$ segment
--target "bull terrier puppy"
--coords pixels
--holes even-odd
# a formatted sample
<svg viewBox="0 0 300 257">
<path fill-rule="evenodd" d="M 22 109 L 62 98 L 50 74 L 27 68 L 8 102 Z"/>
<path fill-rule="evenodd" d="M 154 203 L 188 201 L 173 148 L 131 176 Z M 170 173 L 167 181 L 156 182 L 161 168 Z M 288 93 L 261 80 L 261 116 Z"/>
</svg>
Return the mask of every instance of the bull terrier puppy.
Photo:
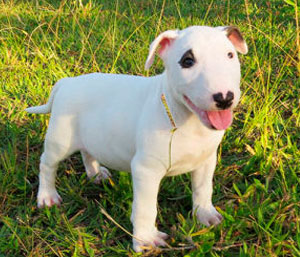
<svg viewBox="0 0 300 257">
<path fill-rule="evenodd" d="M 87 175 L 97 182 L 110 176 L 108 169 L 127 171 L 132 173 L 134 199 L 133 199 L 131 220 L 133 225 L 133 247 L 135 251 L 142 251 L 144 246 L 160 246 L 165 245 L 166 234 L 158 230 L 155 224 L 157 212 L 157 195 L 162 177 L 192 172 L 193 209 L 199 221 L 207 226 L 221 223 L 222 217 L 212 205 L 212 181 L 216 163 L 217 150 L 225 130 L 232 124 L 233 110 L 240 98 L 240 65 L 237 53 L 247 54 L 247 46 L 237 27 L 221 27 L 193 26 L 182 30 L 169 30 L 162 33 L 151 44 L 145 68 L 149 69 L 157 51 L 165 66 L 164 73 L 151 77 L 96 73 L 58 80 L 54 87 L 47 104 L 25 109 L 30 113 L 52 113 L 44 144 L 44 150 L 40 162 L 39 188 L 37 197 L 38 207 L 49 206 L 61 203 L 61 198 L 54 187 L 58 163 L 77 151 L 81 152 Z M 169 147 L 172 125 L 160 96 L 164 97 L 177 129 L 173 135 L 170 152 Z"/>
</svg>

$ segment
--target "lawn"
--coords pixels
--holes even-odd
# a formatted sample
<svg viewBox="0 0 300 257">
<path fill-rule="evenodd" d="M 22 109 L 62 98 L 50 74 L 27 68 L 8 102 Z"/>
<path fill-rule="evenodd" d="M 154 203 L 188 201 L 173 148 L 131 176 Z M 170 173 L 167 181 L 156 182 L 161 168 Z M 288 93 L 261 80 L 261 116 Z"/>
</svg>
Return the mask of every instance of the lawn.
<svg viewBox="0 0 300 257">
<path fill-rule="evenodd" d="M 191 212 L 192 208 L 190 174 L 164 179 L 161 186 L 157 224 L 160 229 L 170 235 L 169 246 L 151 255 L 168 256 L 300 256 L 300 85 L 299 0 L 282 0 L 257 1 L 251 0 L 200 0 L 109 1 L 83 0 L 61 1 L 39 0 L 34 1 L 0 0 L 0 257 L 17 256 L 136 256 L 131 247 L 131 236 L 120 227 L 128 231 L 132 230 L 130 219 L 132 196 L 132 184 L 130 174 L 123 172 L 114 172 L 112 180 L 97 186 L 87 179 L 80 155 L 76 154 L 61 164 L 58 171 L 57 188 L 63 199 L 63 206 L 43 209 L 37 209 L 38 167 L 49 115 L 29 115 L 23 110 L 29 106 L 45 103 L 55 82 L 63 77 L 95 72 L 122 73 L 148 76 L 159 74 L 163 69 L 162 62 L 157 59 L 148 73 L 144 70 L 149 44 L 161 32 L 168 29 L 183 28 L 192 25 L 235 25 L 240 28 L 249 46 L 249 54 L 240 58 L 242 69 L 242 98 L 236 111 L 234 123 L 227 131 L 219 149 L 218 164 L 215 175 L 213 201 L 224 217 L 224 221 L 219 226 L 207 228 L 197 223 Z"/>
</svg>

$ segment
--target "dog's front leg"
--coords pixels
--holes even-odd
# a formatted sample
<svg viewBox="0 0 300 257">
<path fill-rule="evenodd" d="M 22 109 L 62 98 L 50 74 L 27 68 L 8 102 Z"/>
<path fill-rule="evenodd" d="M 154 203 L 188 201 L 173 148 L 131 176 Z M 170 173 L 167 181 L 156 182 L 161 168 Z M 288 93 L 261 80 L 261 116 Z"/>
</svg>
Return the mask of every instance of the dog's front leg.
<svg viewBox="0 0 300 257">
<path fill-rule="evenodd" d="M 163 167 L 154 165 L 151 162 L 151 166 L 147 165 L 144 161 L 143 163 L 135 158 L 132 164 L 132 169 L 133 191 L 134 196 L 131 219 L 133 226 L 133 247 L 135 251 L 139 252 L 148 247 L 152 247 L 165 245 L 165 240 L 168 236 L 168 235 L 157 230 L 155 223 L 157 212 L 157 196 L 159 189 L 160 182 L 165 174 Z"/>
<path fill-rule="evenodd" d="M 193 200 L 193 209 L 197 217 L 200 222 L 207 226 L 216 225 L 222 221 L 222 215 L 217 212 L 212 203 L 213 182 L 212 184 L 214 171 L 216 166 L 216 153 L 213 153 L 205 162 L 200 168 L 192 172 L 192 178 Z"/>
</svg>

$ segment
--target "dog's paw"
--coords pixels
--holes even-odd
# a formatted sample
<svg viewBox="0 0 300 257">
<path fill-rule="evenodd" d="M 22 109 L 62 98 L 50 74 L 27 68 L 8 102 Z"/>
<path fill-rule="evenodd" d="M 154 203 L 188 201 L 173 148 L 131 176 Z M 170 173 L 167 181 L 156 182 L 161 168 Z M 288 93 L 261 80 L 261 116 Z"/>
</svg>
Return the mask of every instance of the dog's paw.
<svg viewBox="0 0 300 257">
<path fill-rule="evenodd" d="M 212 206 L 211 207 L 207 209 L 199 207 L 196 208 L 196 215 L 198 220 L 203 224 L 209 227 L 210 226 L 220 224 L 223 218 L 221 214 Z"/>
<path fill-rule="evenodd" d="M 62 201 L 61 197 L 59 195 L 56 190 L 49 191 L 45 190 L 39 190 L 37 198 L 38 208 L 42 208 L 42 207 L 46 206 L 50 207 L 54 205 L 60 205 Z"/>
<path fill-rule="evenodd" d="M 107 168 L 101 166 L 100 168 L 99 166 L 99 172 L 96 174 L 91 175 L 89 178 L 96 184 L 100 184 L 101 182 L 101 181 L 109 179 L 112 176 L 110 172 Z"/>
<path fill-rule="evenodd" d="M 166 246 L 168 244 L 164 241 L 168 238 L 168 235 L 165 233 L 161 232 L 156 229 L 153 232 L 141 233 L 137 235 L 134 235 L 133 242 L 133 247 L 134 251 L 139 252 L 150 250 L 156 247 L 162 246 Z"/>
</svg>

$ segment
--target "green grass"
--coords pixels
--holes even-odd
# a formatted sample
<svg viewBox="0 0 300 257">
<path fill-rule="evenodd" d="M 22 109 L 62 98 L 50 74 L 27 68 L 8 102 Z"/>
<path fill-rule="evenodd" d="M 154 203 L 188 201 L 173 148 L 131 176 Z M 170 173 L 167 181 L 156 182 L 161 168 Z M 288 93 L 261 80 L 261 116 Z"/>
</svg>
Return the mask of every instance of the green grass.
<svg viewBox="0 0 300 257">
<path fill-rule="evenodd" d="M 130 174 L 122 172 L 113 174 L 113 183 L 105 182 L 99 186 L 88 181 L 79 155 L 75 155 L 62 163 L 58 171 L 57 188 L 64 201 L 62 207 L 38 210 L 36 206 L 36 196 L 38 184 L 38 166 L 49 115 L 29 115 L 23 111 L 28 106 L 45 103 L 54 84 L 60 78 L 93 72 L 106 72 L 148 75 L 159 74 L 163 69 L 161 62 L 156 61 L 149 73 L 143 70 L 149 44 L 159 32 L 173 28 L 184 28 L 192 24 L 216 26 L 230 24 L 239 26 L 250 48 L 248 56 L 240 56 L 242 67 L 242 96 L 232 127 L 228 130 L 219 150 L 219 159 L 215 177 L 213 201 L 226 219 L 217 227 L 206 228 L 198 223 L 192 215 L 190 176 L 186 175 L 166 179 L 162 182 L 159 198 L 159 213 L 157 221 L 159 228 L 172 236 L 169 242 L 172 248 L 157 254 L 166 256 L 300 256 L 300 119 L 299 108 L 300 82 L 298 13 L 300 9 L 290 0 L 256 1 L 252 0 L 152 1 L 95 1 L 53 1 L 47 0 L 25 1 L 1 0 L 0 5 L 0 256 L 136 256 L 131 247 L 131 237 L 101 212 L 101 208 L 128 231 L 132 230 L 130 219 L 132 195 Z"/>
</svg>

